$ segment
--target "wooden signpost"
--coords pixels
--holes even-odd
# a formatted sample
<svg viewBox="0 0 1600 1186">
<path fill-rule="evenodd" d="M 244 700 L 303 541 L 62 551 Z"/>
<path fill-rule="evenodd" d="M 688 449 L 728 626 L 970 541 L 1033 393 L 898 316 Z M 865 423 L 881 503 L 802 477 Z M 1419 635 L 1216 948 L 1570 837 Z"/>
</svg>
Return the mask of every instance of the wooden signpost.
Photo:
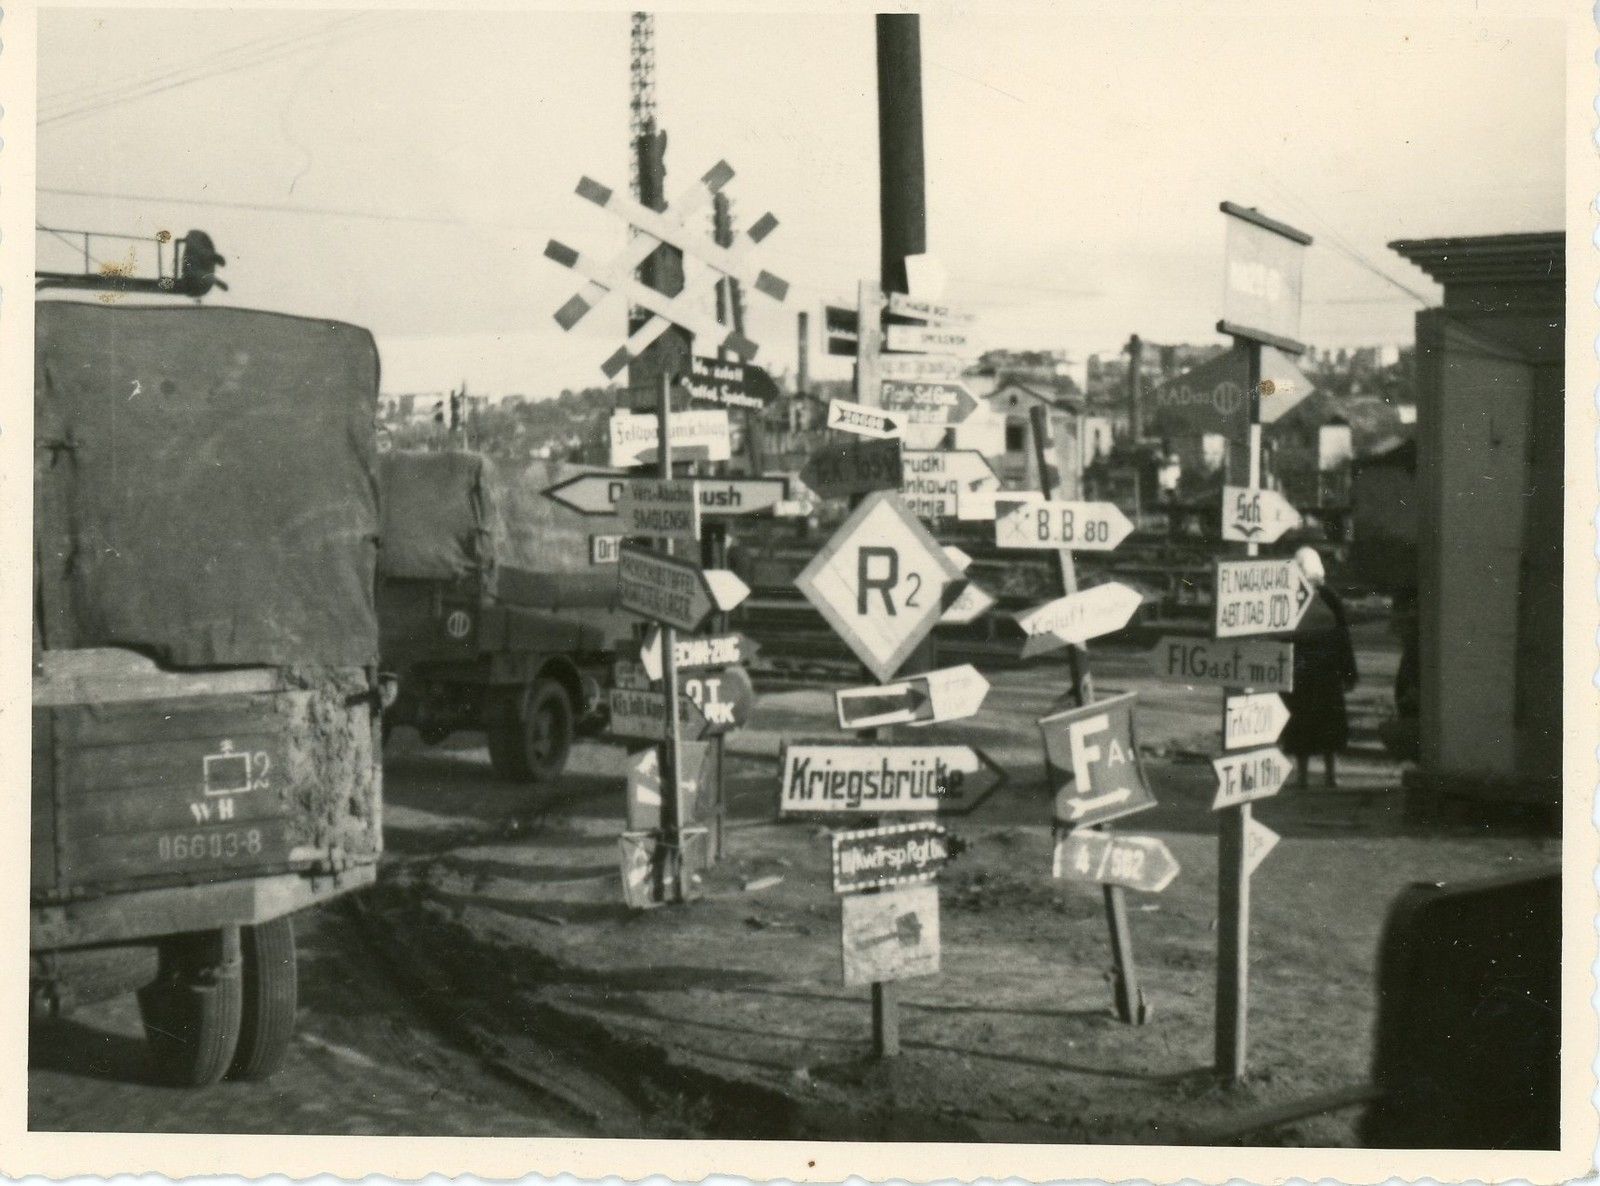
<svg viewBox="0 0 1600 1186">
<path fill-rule="evenodd" d="M 1249 420 L 1247 490 L 1261 489 L 1261 411 L 1262 349 L 1265 344 L 1298 356 L 1306 348 L 1298 342 L 1304 250 L 1312 241 L 1309 235 L 1248 209 L 1223 202 L 1227 238 L 1223 316 L 1217 328 L 1246 347 Z M 1215 1062 L 1218 1075 L 1229 1084 L 1241 1082 L 1247 1065 L 1250 878 L 1247 844 L 1253 822 L 1250 800 L 1261 797 L 1242 790 L 1245 770 L 1253 769 L 1257 787 L 1265 785 L 1279 772 L 1277 750 L 1252 751 L 1244 763 L 1218 767 L 1219 851 L 1218 858 L 1218 972 L 1216 998 Z M 1284 655 L 1281 679 L 1266 684 L 1233 683 L 1235 690 L 1291 690 L 1293 657 Z M 1222 593 L 1219 585 L 1217 624 L 1225 627 Z M 1260 545 L 1252 539 L 1245 544 L 1248 557 L 1256 557 Z M 1238 791 L 1229 792 L 1232 772 L 1236 770 Z M 1231 763 L 1232 754 L 1217 761 Z"/>
</svg>

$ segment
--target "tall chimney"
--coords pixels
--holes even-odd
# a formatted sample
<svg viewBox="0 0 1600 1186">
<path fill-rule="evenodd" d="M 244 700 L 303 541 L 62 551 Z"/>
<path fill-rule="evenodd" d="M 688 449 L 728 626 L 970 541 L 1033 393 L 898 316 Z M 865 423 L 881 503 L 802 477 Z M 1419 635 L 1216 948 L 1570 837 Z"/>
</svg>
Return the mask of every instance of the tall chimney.
<svg viewBox="0 0 1600 1186">
<path fill-rule="evenodd" d="M 798 314 L 797 368 L 797 394 L 805 394 L 809 387 L 809 313 L 801 310 Z"/>
<path fill-rule="evenodd" d="M 1138 334 L 1130 336 L 1127 349 L 1129 356 L 1127 390 L 1129 405 L 1129 422 L 1130 440 L 1136 444 L 1142 437 L 1143 433 L 1141 395 L 1142 391 L 1142 377 L 1141 373 L 1143 349 L 1143 344 Z"/>
</svg>

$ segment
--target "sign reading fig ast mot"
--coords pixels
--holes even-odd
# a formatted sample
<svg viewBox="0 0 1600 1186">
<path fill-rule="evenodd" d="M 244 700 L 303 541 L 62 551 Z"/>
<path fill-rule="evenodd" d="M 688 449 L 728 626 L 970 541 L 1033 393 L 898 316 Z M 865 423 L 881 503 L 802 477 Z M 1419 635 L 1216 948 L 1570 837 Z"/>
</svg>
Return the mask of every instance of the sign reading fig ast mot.
<svg viewBox="0 0 1600 1186">
<path fill-rule="evenodd" d="M 782 782 L 779 806 L 781 814 L 878 814 L 904 812 L 967 814 L 1005 782 L 1004 772 L 983 753 L 967 745 L 930 743 L 806 743 L 785 743 L 782 758 Z"/>
<path fill-rule="evenodd" d="M 836 690 L 835 695 L 839 724 L 842 729 L 862 729 L 901 723 L 926 725 L 970 717 L 978 712 L 990 686 L 984 676 L 971 664 L 917 675 L 882 685 Z"/>
<path fill-rule="evenodd" d="M 940 868 L 950 862 L 959 850 L 952 837 L 942 825 L 931 823 L 911 823 L 831 833 L 833 892 L 841 894 L 892 885 L 926 883 L 934 880 Z"/>
<path fill-rule="evenodd" d="M 1293 690 L 1293 646 L 1287 640 L 1247 639 L 1227 644 L 1165 635 L 1148 654 L 1147 659 L 1156 675 L 1183 683 L 1284 692 Z"/>
<path fill-rule="evenodd" d="M 1156 799 L 1148 787 L 1137 748 L 1133 717 L 1137 694 L 1130 692 L 1046 717 L 1039 721 L 1049 771 L 1056 777 L 1069 776 L 1056 790 L 1055 821 L 1077 828 L 1100 824 L 1156 805 Z"/>
<path fill-rule="evenodd" d="M 1133 525 L 1113 502 L 1050 501 L 1028 503 L 1013 507 L 995 519 L 995 544 L 999 548 L 1108 551 L 1116 548 L 1133 530 Z"/>
<path fill-rule="evenodd" d="M 1222 500 L 1222 538 L 1237 542 L 1273 543 L 1285 533 L 1301 525 L 1301 515 L 1279 492 L 1270 489 L 1224 486 Z"/>
<path fill-rule="evenodd" d="M 1216 565 L 1214 635 L 1219 639 L 1251 635 L 1292 631 L 1306 613 L 1315 594 L 1314 588 L 1294 558 L 1273 559 L 1219 560 Z"/>
<path fill-rule="evenodd" d="M 702 570 L 689 562 L 625 543 L 620 551 L 618 567 L 620 601 L 622 608 L 660 622 L 687 630 L 696 630 L 713 611 L 728 612 L 743 601 L 750 590 L 736 574 L 725 570 Z"/>
<path fill-rule="evenodd" d="M 1180 871 L 1180 865 L 1164 842 L 1154 837 L 1114 835 L 1077 829 L 1058 838 L 1054 852 L 1053 876 L 1058 879 L 1068 879 L 1121 886 L 1147 893 L 1159 893 L 1169 886 Z"/>
<path fill-rule="evenodd" d="M 796 578 L 796 586 L 879 680 L 889 680 L 938 622 L 946 606 L 946 587 L 964 580 L 960 569 L 894 493 L 881 491 L 868 495 Z"/>
</svg>

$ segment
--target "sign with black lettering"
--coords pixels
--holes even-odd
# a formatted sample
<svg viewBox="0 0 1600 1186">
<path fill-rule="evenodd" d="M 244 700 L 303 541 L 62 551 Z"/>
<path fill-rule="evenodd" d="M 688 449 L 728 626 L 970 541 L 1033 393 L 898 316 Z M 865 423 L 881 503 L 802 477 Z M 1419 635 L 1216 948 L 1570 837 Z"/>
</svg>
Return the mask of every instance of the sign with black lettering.
<svg viewBox="0 0 1600 1186">
<path fill-rule="evenodd" d="M 962 572 L 894 492 L 882 491 L 869 494 L 795 580 L 800 590 L 880 681 L 888 681 L 937 623 L 946 608 L 946 588 L 963 582 Z"/>
<path fill-rule="evenodd" d="M 1148 653 L 1148 662 L 1157 676 L 1188 684 L 1285 692 L 1293 690 L 1293 645 L 1287 641 L 1260 639 L 1245 639 L 1226 644 L 1186 637 L 1166 636 Z"/>
<path fill-rule="evenodd" d="M 1004 772 L 986 755 L 969 745 L 939 744 L 838 743 L 786 743 L 782 755 L 782 782 L 779 806 L 781 814 L 878 814 L 896 812 L 967 814 L 1004 783 Z"/>
<path fill-rule="evenodd" d="M 1292 631 L 1305 615 L 1316 592 L 1297 562 L 1292 558 L 1218 561 L 1216 565 L 1214 634 L 1218 639 Z"/>
</svg>

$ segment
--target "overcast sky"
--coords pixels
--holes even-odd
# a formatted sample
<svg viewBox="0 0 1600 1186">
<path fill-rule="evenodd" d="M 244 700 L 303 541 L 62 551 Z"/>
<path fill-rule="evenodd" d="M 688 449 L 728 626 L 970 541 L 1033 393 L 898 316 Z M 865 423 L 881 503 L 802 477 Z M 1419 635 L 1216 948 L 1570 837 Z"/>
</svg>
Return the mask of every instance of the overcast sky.
<svg viewBox="0 0 1600 1186">
<path fill-rule="evenodd" d="M 1559 229 L 1562 215 L 1563 27 L 1554 4 L 1340 4 L 1056 5 L 1046 8 L 930 13 L 922 18 L 929 245 L 950 275 L 946 298 L 975 307 L 985 344 L 1114 353 L 1133 331 L 1152 341 L 1213 341 L 1221 292 L 1222 198 L 1256 206 L 1317 236 L 1308 258 L 1303 338 L 1324 346 L 1410 341 L 1417 301 L 1375 270 L 1434 302 L 1439 290 L 1384 245 L 1393 238 Z M 568 335 L 551 318 L 577 283 L 542 254 L 550 236 L 604 258 L 626 242 L 623 224 L 573 194 L 581 175 L 627 190 L 628 16 L 624 13 L 65 9 L 40 14 L 39 220 L 47 225 L 140 233 L 205 228 L 226 256 L 229 292 L 208 300 L 354 321 L 377 334 L 387 392 L 436 390 L 465 378 L 476 391 L 543 395 L 604 380 L 598 365 L 624 337 L 624 310 L 614 297 Z M 770 209 L 781 222 L 760 256 L 793 286 L 785 304 L 747 295 L 760 361 L 779 371 L 794 367 L 795 312 L 853 299 L 856 281 L 878 267 L 874 26 L 867 11 L 775 15 L 667 12 L 657 18 L 658 116 L 669 134 L 669 195 L 725 157 L 738 173 L 728 188 L 741 226 Z M 847 375 L 844 360 L 821 360 L 819 377 Z"/>
</svg>

